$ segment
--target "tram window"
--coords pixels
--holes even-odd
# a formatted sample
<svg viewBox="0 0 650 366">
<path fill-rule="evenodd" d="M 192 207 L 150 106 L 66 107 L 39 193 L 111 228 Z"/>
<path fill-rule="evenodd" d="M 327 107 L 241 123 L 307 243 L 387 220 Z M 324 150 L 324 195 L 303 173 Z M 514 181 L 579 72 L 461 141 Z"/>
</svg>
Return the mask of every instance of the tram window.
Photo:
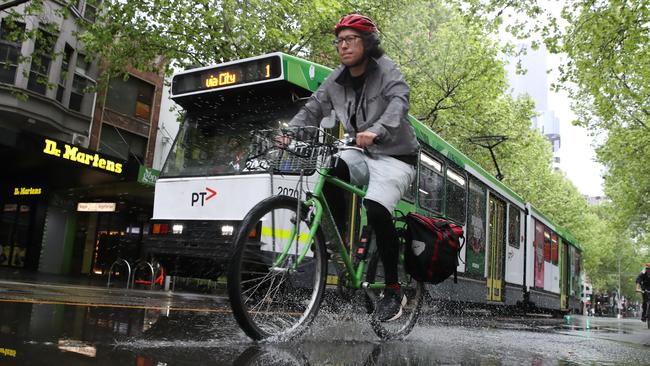
<svg viewBox="0 0 650 366">
<path fill-rule="evenodd" d="M 572 288 L 575 289 L 579 288 L 580 281 L 581 275 L 580 277 L 581 269 L 581 254 L 577 249 L 576 251 L 574 247 L 574 260 L 572 275 L 573 284 Z"/>
<path fill-rule="evenodd" d="M 405 194 L 403 198 L 405 200 L 409 202 L 415 202 L 416 193 L 417 189 L 417 177 L 412 183 Z"/>
<path fill-rule="evenodd" d="M 441 163 L 425 154 L 421 154 L 420 159 L 420 175 L 418 191 L 419 191 L 419 205 L 423 208 L 438 213 L 442 213 L 442 201 L 444 185 L 444 180 L 442 167 Z"/>
<path fill-rule="evenodd" d="M 558 252 L 559 248 L 557 236 L 553 234 L 551 241 L 551 260 L 553 264 L 557 265 L 558 263 Z"/>
<path fill-rule="evenodd" d="M 466 184 L 466 179 L 460 174 L 450 169 L 447 169 L 446 201 L 446 211 L 447 217 L 455 221 L 465 223 L 466 205 L 466 197 L 467 193 Z"/>
<path fill-rule="evenodd" d="M 520 246 L 520 221 L 521 217 L 519 208 L 518 210 L 514 205 L 509 205 L 508 233 L 508 242 L 510 246 L 518 249 Z"/>
<path fill-rule="evenodd" d="M 225 105 L 230 108 L 200 108 L 186 113 L 185 119 L 166 161 L 161 173 L 161 177 L 215 176 L 220 175 L 243 174 L 256 174 L 264 171 L 256 169 L 248 169 L 247 162 L 247 157 L 250 140 L 250 131 L 254 129 L 262 129 L 275 127 L 289 121 L 297 112 L 298 107 L 280 100 L 275 103 L 271 101 L 260 102 L 256 98 L 239 95 L 239 98 L 225 100 L 214 105 L 219 106 Z M 255 110 L 246 109 L 255 104 Z"/>
<path fill-rule="evenodd" d="M 545 230 L 544 233 L 544 260 L 547 262 L 551 262 L 551 236 L 549 232 Z"/>
</svg>

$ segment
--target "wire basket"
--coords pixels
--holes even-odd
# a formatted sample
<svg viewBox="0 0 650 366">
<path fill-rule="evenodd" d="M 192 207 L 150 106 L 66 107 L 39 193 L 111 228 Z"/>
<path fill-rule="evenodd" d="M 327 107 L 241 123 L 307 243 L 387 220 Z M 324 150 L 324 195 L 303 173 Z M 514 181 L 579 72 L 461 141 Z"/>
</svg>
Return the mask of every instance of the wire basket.
<svg viewBox="0 0 650 366">
<path fill-rule="evenodd" d="M 317 169 L 330 166 L 331 155 L 336 151 L 335 146 L 337 139 L 317 127 L 295 127 L 280 129 L 258 130 L 251 132 L 251 142 L 248 157 L 246 161 L 246 171 L 268 171 L 283 174 L 311 174 Z"/>
</svg>

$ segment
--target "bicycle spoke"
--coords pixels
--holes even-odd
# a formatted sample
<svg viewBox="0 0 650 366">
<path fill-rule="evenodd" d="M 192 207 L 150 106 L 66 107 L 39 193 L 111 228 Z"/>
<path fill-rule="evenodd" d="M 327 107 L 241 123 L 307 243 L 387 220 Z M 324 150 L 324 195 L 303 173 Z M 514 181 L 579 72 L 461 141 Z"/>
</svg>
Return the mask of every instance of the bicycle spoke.
<svg viewBox="0 0 650 366">
<path fill-rule="evenodd" d="M 282 336 L 297 333 L 312 321 L 317 311 L 325 284 L 326 256 L 320 231 L 316 235 L 308 253 L 299 263 L 296 262 L 306 245 L 299 239 L 309 232 L 309 226 L 302 221 L 296 224 L 296 208 L 299 202 L 294 198 L 283 196 L 275 196 L 262 202 L 252 209 L 242 223 L 242 237 L 235 238 L 236 249 L 228 279 L 228 288 L 234 315 L 243 330 L 254 339 L 261 339 L 275 335 Z M 262 229 L 256 239 L 247 235 L 254 230 L 258 230 L 262 221 Z M 280 255 L 282 260 L 274 265 Z M 294 233 L 293 240 L 288 239 Z"/>
</svg>

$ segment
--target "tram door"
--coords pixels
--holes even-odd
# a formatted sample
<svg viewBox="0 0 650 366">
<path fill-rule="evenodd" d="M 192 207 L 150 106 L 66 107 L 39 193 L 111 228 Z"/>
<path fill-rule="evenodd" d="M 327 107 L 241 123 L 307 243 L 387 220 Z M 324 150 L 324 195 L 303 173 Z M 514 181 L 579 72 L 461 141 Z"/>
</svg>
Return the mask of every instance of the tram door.
<svg viewBox="0 0 650 366">
<path fill-rule="evenodd" d="M 495 197 L 490 196 L 489 203 L 488 254 L 487 255 L 487 301 L 503 302 L 504 276 L 504 256 L 506 240 L 505 226 L 506 220 L 506 206 L 505 202 Z"/>
<path fill-rule="evenodd" d="M 560 302 L 561 300 L 560 309 L 568 309 L 568 295 L 567 297 L 568 289 L 568 263 L 569 265 L 568 256 L 567 244 L 560 237 L 560 246 L 561 250 L 560 257 Z"/>
</svg>

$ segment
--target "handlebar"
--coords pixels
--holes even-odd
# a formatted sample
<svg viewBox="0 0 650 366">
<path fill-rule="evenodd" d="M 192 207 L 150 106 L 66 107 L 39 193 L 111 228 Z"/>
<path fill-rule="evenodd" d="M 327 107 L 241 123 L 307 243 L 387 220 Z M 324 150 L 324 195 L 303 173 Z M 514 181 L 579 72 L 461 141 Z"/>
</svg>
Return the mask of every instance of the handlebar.
<svg viewBox="0 0 650 366">
<path fill-rule="evenodd" d="M 356 139 L 346 134 L 342 139 L 333 136 L 323 129 L 311 126 L 304 127 L 294 127 L 278 129 L 256 130 L 251 132 L 251 143 L 245 169 L 249 171 L 258 170 L 269 170 L 283 172 L 302 172 L 328 166 L 334 161 L 330 158 L 338 152 L 345 150 L 356 150 L 372 158 L 371 153 L 366 149 L 356 145 Z"/>
</svg>

